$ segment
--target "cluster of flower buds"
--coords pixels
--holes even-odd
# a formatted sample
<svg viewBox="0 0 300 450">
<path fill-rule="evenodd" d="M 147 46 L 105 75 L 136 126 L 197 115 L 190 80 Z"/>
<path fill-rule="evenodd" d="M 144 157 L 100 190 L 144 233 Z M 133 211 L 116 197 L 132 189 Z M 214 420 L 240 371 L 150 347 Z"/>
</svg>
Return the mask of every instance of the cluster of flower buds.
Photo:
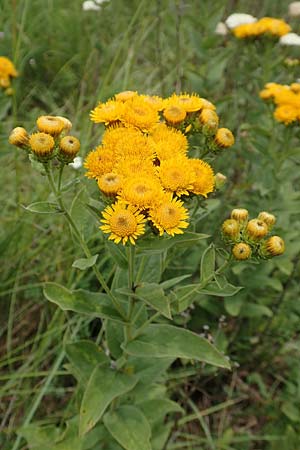
<svg viewBox="0 0 300 450">
<path fill-rule="evenodd" d="M 235 259 L 240 260 L 246 260 L 252 257 L 255 257 L 264 259 L 283 254 L 285 249 L 285 245 L 283 240 L 281 237 L 274 235 L 270 236 L 270 233 L 276 221 L 276 217 L 268 212 L 260 212 L 257 218 L 249 220 L 249 212 L 245 209 L 233 209 L 231 213 L 231 218 L 224 221 L 222 225 L 222 236 L 225 242 L 232 246 L 232 254 Z"/>
<path fill-rule="evenodd" d="M 72 123 L 67 118 L 59 116 L 40 116 L 36 121 L 38 132 L 29 134 L 25 128 L 21 127 L 17 127 L 13 129 L 9 137 L 9 142 L 11 144 L 24 149 L 34 156 L 38 162 L 45 163 L 56 157 L 61 163 L 66 164 L 72 163 L 72 162 L 80 150 L 80 141 L 75 137 L 68 134 L 72 127 Z"/>
</svg>

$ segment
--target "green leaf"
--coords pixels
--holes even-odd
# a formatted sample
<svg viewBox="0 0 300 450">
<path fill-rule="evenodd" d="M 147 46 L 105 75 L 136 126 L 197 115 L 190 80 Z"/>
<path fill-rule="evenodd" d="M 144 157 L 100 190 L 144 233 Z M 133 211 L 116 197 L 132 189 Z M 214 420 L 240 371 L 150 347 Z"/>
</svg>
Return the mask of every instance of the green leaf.
<svg viewBox="0 0 300 450">
<path fill-rule="evenodd" d="M 170 357 L 192 359 L 206 362 L 213 365 L 230 369 L 230 365 L 226 357 L 219 352 L 215 347 L 202 337 L 190 331 L 180 328 L 168 325 L 161 325 L 155 324 L 148 327 L 145 332 L 134 340 L 123 346 L 125 351 L 132 355 L 138 356 L 162 358 Z"/>
<path fill-rule="evenodd" d="M 33 203 L 23 208 L 26 210 L 34 213 L 45 214 L 61 213 L 61 212 L 56 203 L 44 201 L 45 202 L 37 202 Z"/>
<path fill-rule="evenodd" d="M 69 360 L 77 373 L 79 373 L 80 377 L 83 381 L 87 381 L 96 366 L 102 364 L 109 364 L 109 359 L 101 349 L 96 344 L 91 341 L 85 340 L 81 340 L 76 342 L 67 344 L 65 348 L 66 354 Z"/>
<path fill-rule="evenodd" d="M 224 297 L 228 296 L 232 296 L 234 295 L 242 289 L 242 287 L 235 286 L 227 282 L 226 278 L 222 276 L 218 276 L 215 281 L 214 281 L 203 288 L 202 288 L 197 291 L 198 293 L 210 295 Z"/>
<path fill-rule="evenodd" d="M 121 357 L 123 352 L 122 353 L 121 345 L 124 340 L 124 334 L 123 325 L 117 322 L 111 320 L 107 320 L 105 328 L 105 335 L 107 343 L 107 345 L 111 355 L 116 359 L 120 358 Z"/>
<path fill-rule="evenodd" d="M 150 445 L 151 429 L 149 424 L 146 418 L 140 410 L 133 406 L 124 405 L 119 407 L 117 411 L 107 413 L 104 417 L 104 424 L 116 441 L 126 450 L 152 450 Z"/>
<path fill-rule="evenodd" d="M 161 286 L 155 283 L 143 283 L 142 285 L 136 288 L 135 292 L 135 296 L 140 299 L 144 301 L 167 318 L 171 319 L 172 318 L 170 309 L 169 298 L 165 295 L 163 290 Z"/>
<path fill-rule="evenodd" d="M 273 316 L 273 313 L 271 309 L 266 306 L 253 303 L 245 303 L 241 309 L 240 314 L 241 318 L 242 317 L 252 318 L 264 316 L 271 317 Z"/>
<path fill-rule="evenodd" d="M 211 244 L 204 252 L 201 259 L 200 268 L 200 282 L 203 283 L 211 279 L 215 271 L 215 248 L 213 244 Z"/>
<path fill-rule="evenodd" d="M 165 237 L 151 236 L 143 238 L 137 241 L 137 248 L 141 250 L 147 250 L 147 254 L 152 253 L 158 252 L 163 250 L 167 250 L 175 245 L 186 246 L 192 245 L 199 241 L 199 240 L 206 239 L 210 236 L 209 235 L 191 232 L 187 232 L 180 235 L 177 235 L 173 237 Z"/>
<path fill-rule="evenodd" d="M 105 245 L 107 248 L 112 258 L 119 267 L 123 269 L 128 269 L 128 261 L 124 250 L 118 245 L 111 241 L 107 240 L 105 240 Z"/>
<path fill-rule="evenodd" d="M 239 313 L 243 304 L 243 300 L 245 300 L 240 296 L 236 296 L 234 297 L 225 297 L 224 301 L 224 305 L 226 310 L 230 315 L 234 316 L 238 316 Z"/>
<path fill-rule="evenodd" d="M 179 283 L 185 279 L 190 277 L 192 275 L 190 274 L 186 274 L 188 275 L 184 275 L 172 278 L 161 283 L 160 284 L 161 287 L 165 290 L 170 288 L 174 286 Z"/>
<path fill-rule="evenodd" d="M 93 256 L 92 256 L 89 258 L 82 258 L 78 259 L 73 262 L 72 267 L 77 268 L 80 270 L 85 270 L 95 265 L 98 257 L 99 255 L 97 254 Z"/>
<path fill-rule="evenodd" d="M 152 434 L 153 436 L 151 441 L 151 445 L 153 450 L 161 450 L 165 449 L 165 445 L 168 438 L 175 423 L 171 422 L 167 422 L 169 423 L 164 423 L 154 426 L 152 430 Z"/>
<path fill-rule="evenodd" d="M 56 283 L 49 282 L 44 284 L 44 295 L 49 301 L 58 305 L 62 310 L 68 310 L 83 314 L 86 314 L 93 317 L 109 318 L 116 321 L 125 322 L 119 314 L 113 307 L 109 298 L 106 294 L 92 292 L 81 289 L 72 291 Z"/>
<path fill-rule="evenodd" d="M 114 399 L 131 390 L 137 382 L 137 377 L 128 375 L 111 369 L 106 368 L 100 365 L 96 367 L 92 373 L 87 385 L 82 401 L 80 412 L 80 417 L 79 434 L 82 436 L 92 429 L 101 418 L 106 409 Z"/>
<path fill-rule="evenodd" d="M 166 398 L 153 398 L 155 399 L 145 400 L 138 404 L 139 408 L 140 408 L 151 425 L 160 421 L 163 421 L 166 415 L 172 412 L 185 413 L 183 409 L 180 405 L 173 401 Z"/>
</svg>

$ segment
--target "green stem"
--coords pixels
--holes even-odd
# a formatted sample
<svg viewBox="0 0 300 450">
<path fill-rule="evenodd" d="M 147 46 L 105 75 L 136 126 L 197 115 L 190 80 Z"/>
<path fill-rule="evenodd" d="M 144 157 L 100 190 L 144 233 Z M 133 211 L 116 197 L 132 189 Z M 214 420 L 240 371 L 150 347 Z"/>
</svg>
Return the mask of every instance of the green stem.
<svg viewBox="0 0 300 450">
<path fill-rule="evenodd" d="M 135 251 L 135 247 L 132 245 L 130 245 L 127 250 L 128 264 L 128 287 L 131 292 L 133 291 L 134 285 L 134 265 Z M 131 340 L 132 336 L 132 322 L 131 324 L 133 310 L 134 308 L 134 298 L 133 296 L 129 294 L 129 299 L 128 297 L 129 303 L 127 319 L 128 323 L 125 327 L 125 343 L 129 342 Z"/>
<path fill-rule="evenodd" d="M 91 258 L 92 255 L 77 226 L 72 217 L 68 211 L 63 201 L 60 190 L 57 190 L 55 184 L 51 167 L 49 163 L 45 163 L 44 165 L 48 180 L 51 188 L 55 196 L 59 206 L 70 226 L 77 238 L 79 243 L 87 258 Z M 126 321 L 126 315 L 121 305 L 116 297 L 112 293 L 105 280 L 103 276 L 95 264 L 92 268 L 100 284 L 113 303 L 116 309 Z"/>
</svg>

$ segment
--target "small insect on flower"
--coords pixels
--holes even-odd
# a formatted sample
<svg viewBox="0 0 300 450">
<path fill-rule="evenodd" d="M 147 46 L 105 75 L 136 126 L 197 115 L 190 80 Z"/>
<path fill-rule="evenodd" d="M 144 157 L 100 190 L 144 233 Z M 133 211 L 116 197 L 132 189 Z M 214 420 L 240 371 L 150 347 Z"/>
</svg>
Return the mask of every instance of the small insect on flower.
<svg viewBox="0 0 300 450">
<path fill-rule="evenodd" d="M 243 242 L 235 244 L 232 250 L 232 253 L 235 259 L 240 260 L 245 260 L 250 258 L 251 254 L 251 247 L 246 243 L 241 243 Z"/>
<path fill-rule="evenodd" d="M 25 147 L 28 145 L 29 141 L 29 136 L 25 128 L 21 127 L 15 127 L 11 132 L 9 138 L 9 143 L 18 147 Z"/>
<path fill-rule="evenodd" d="M 102 212 L 103 219 L 100 219 L 103 225 L 99 228 L 105 233 L 110 233 L 109 239 L 114 241 L 117 244 L 121 242 L 125 245 L 128 241 L 134 245 L 137 238 L 145 233 L 145 219 L 143 215 L 139 213 L 138 209 L 119 201 L 108 207 Z"/>
</svg>

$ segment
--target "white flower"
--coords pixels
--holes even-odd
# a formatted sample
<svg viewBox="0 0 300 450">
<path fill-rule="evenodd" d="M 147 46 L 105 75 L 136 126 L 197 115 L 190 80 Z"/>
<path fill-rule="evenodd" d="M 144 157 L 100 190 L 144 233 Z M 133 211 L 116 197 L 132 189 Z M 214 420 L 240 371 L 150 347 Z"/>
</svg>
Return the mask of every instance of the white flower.
<svg viewBox="0 0 300 450">
<path fill-rule="evenodd" d="M 279 38 L 279 43 L 282 45 L 293 46 L 300 46 L 300 35 L 299 35 L 295 33 L 288 33 Z"/>
<path fill-rule="evenodd" d="M 300 1 L 296 1 L 289 4 L 289 6 L 288 11 L 289 15 L 295 17 L 300 16 Z"/>
<path fill-rule="evenodd" d="M 91 0 L 88 0 L 83 2 L 82 7 L 83 11 L 97 11 L 101 9 L 100 6 L 95 3 Z"/>
<path fill-rule="evenodd" d="M 217 35 L 224 36 L 228 34 L 228 30 L 225 24 L 226 23 L 220 22 L 219 22 L 216 27 L 215 32 Z"/>
<path fill-rule="evenodd" d="M 248 14 L 240 13 L 236 13 L 232 14 L 227 18 L 225 22 L 228 28 L 231 29 L 243 24 L 248 24 L 256 22 L 257 20 L 258 19 L 253 16 Z"/>
<path fill-rule="evenodd" d="M 110 0 L 94 0 L 94 2 L 98 5 L 102 5 L 100 4 L 105 3 Z"/>
<path fill-rule="evenodd" d="M 72 163 L 71 163 L 68 165 L 72 167 L 72 168 L 76 170 L 80 168 L 81 166 L 82 168 L 82 159 L 79 155 L 78 157 L 75 157 Z"/>
</svg>

